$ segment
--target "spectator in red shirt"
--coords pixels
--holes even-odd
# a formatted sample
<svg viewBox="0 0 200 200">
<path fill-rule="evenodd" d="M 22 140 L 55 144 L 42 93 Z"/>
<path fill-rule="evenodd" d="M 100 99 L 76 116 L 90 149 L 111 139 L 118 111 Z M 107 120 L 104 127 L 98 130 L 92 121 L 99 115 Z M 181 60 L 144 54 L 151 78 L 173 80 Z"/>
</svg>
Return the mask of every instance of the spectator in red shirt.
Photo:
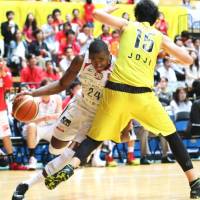
<svg viewBox="0 0 200 200">
<path fill-rule="evenodd" d="M 53 65 L 52 61 L 51 60 L 47 60 L 45 64 L 45 69 L 44 74 L 43 76 L 47 78 L 49 78 L 54 81 L 60 79 L 60 76 L 57 70 Z"/>
<path fill-rule="evenodd" d="M 22 69 L 20 76 L 21 82 L 29 83 L 33 83 L 28 85 L 30 86 L 28 87 L 33 88 L 37 88 L 42 80 L 43 78 L 43 72 L 42 68 L 37 66 L 36 64 L 37 62 L 36 58 L 34 54 L 29 54 L 27 57 L 28 62 L 28 66 Z"/>
<path fill-rule="evenodd" d="M 64 23 L 62 19 L 61 18 L 61 11 L 58 9 L 54 9 L 52 13 L 53 18 L 53 22 L 52 25 L 54 28 L 54 30 L 56 33 L 60 31 L 63 24 Z"/>
<path fill-rule="evenodd" d="M 24 170 L 28 169 L 24 166 L 20 165 L 16 163 L 14 158 L 12 144 L 10 137 L 11 135 L 11 131 L 9 126 L 9 122 L 7 110 L 7 105 L 5 99 L 5 93 L 11 88 L 12 84 L 12 78 L 11 74 L 5 65 L 3 58 L 0 58 L 0 117 L 0 139 L 2 139 L 4 147 L 6 150 L 8 159 L 9 167 L 10 170 Z"/>
<path fill-rule="evenodd" d="M 63 53 L 63 51 L 62 51 L 65 46 L 67 38 L 66 39 L 66 34 L 70 29 L 71 31 L 72 27 L 70 23 L 71 22 L 67 22 L 63 24 L 63 30 L 60 31 L 56 33 L 56 40 L 59 44 L 59 47 L 58 54 L 60 57 Z"/>
<path fill-rule="evenodd" d="M 63 37 L 61 41 L 60 42 L 59 51 L 60 55 L 63 55 L 65 51 L 65 49 L 69 46 L 71 46 L 73 51 L 74 55 L 76 55 L 80 53 L 80 46 L 76 39 L 75 34 L 75 32 L 74 31 L 70 29 L 70 31 L 69 29 L 66 33 L 66 37 L 64 39 Z"/>
<path fill-rule="evenodd" d="M 27 42 L 30 43 L 36 39 L 34 35 L 33 34 L 37 29 L 37 22 L 33 14 L 32 13 L 28 13 L 30 14 L 27 14 L 26 20 L 23 28 L 23 33 Z"/>
<path fill-rule="evenodd" d="M 168 28 L 168 24 L 166 20 L 165 19 L 164 15 L 161 11 L 159 14 L 159 18 L 158 19 L 155 23 L 155 28 L 157 29 L 165 35 L 167 35 Z"/>
<path fill-rule="evenodd" d="M 109 45 L 112 39 L 112 35 L 110 33 L 110 27 L 104 24 L 102 26 L 102 33 L 99 37 L 100 39 L 104 41 L 107 45 Z"/>
<path fill-rule="evenodd" d="M 73 14 L 73 18 L 71 22 L 78 25 L 80 29 L 82 27 L 83 23 L 82 21 L 79 17 L 80 12 L 79 9 L 73 9 L 72 14 Z"/>
<path fill-rule="evenodd" d="M 92 0 L 86 0 L 86 3 L 84 5 L 84 15 L 85 23 L 89 25 L 91 27 L 95 26 L 93 24 L 94 20 L 92 15 L 95 8 L 94 3 L 93 5 Z"/>
<path fill-rule="evenodd" d="M 63 110 L 69 103 L 72 98 L 76 95 L 80 93 L 81 93 L 81 83 L 78 81 L 74 81 L 70 86 L 68 90 L 66 90 L 66 94 L 67 94 L 66 98 L 63 100 L 62 105 Z"/>
</svg>

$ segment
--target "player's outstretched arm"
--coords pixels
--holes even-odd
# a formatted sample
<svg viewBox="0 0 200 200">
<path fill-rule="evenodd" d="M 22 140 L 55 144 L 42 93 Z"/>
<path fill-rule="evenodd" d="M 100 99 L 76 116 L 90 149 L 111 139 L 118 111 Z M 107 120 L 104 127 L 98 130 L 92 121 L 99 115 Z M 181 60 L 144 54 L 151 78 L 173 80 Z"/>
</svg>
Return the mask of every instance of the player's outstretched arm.
<svg viewBox="0 0 200 200">
<path fill-rule="evenodd" d="M 166 52 L 176 58 L 173 60 L 181 64 L 186 65 L 191 65 L 193 63 L 193 59 L 192 58 L 185 49 L 181 48 L 174 43 L 170 38 L 164 35 L 163 34 L 163 39 L 162 43 L 161 48 L 166 51 Z"/>
<path fill-rule="evenodd" d="M 47 95 L 51 95 L 59 93 L 67 88 L 74 79 L 75 81 L 75 79 L 79 72 L 83 63 L 84 57 L 82 56 L 76 56 L 72 61 L 71 65 L 61 78 L 61 79 L 45 86 L 37 89 L 30 92 L 25 92 L 18 95 L 17 97 L 21 95 L 22 95 L 26 94 L 31 95 L 35 97 Z"/>
<path fill-rule="evenodd" d="M 110 14 L 108 13 L 111 13 L 118 9 L 116 6 L 110 6 L 108 7 L 107 7 L 103 9 L 95 9 L 93 13 L 94 18 L 104 24 L 106 24 L 113 27 L 118 29 L 123 30 L 126 25 L 127 27 L 128 21 L 122 18 L 113 16 Z"/>
</svg>

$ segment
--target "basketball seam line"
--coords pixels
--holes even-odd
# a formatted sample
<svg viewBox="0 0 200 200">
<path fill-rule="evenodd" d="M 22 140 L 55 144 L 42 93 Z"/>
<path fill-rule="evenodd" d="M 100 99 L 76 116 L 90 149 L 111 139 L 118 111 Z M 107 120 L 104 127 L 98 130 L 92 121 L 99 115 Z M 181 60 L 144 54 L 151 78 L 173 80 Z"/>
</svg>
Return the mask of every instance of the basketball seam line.
<svg viewBox="0 0 200 200">
<path fill-rule="evenodd" d="M 16 114 L 21 107 L 30 100 L 30 98 L 26 100 L 20 104 L 20 107 L 19 105 L 16 111 L 15 110 L 14 116 L 16 119 Z M 33 104 L 33 100 L 35 102 L 32 96 L 32 101 L 33 99 L 31 106 L 31 108 Z M 22 120 L 19 121 L 23 121 L 24 116 L 23 115 Z M 36 115 L 35 115 L 33 119 L 35 119 Z M 31 109 L 30 107 L 29 112 Z M 38 108 L 36 109 L 38 110 Z M 38 111 L 36 112 L 38 113 Z M 27 114 L 27 113 L 26 112 L 26 114 Z"/>
</svg>

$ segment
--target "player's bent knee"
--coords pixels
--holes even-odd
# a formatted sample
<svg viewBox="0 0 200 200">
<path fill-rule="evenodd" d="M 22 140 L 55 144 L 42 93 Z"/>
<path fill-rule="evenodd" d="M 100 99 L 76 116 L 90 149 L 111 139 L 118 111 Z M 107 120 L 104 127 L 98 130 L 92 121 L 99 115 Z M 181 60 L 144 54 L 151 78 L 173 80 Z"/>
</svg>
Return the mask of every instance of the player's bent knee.
<svg viewBox="0 0 200 200">
<path fill-rule="evenodd" d="M 61 148 L 55 148 L 50 142 L 49 147 L 49 152 L 54 155 L 59 155 L 63 153 L 65 149 L 65 147 Z"/>
</svg>

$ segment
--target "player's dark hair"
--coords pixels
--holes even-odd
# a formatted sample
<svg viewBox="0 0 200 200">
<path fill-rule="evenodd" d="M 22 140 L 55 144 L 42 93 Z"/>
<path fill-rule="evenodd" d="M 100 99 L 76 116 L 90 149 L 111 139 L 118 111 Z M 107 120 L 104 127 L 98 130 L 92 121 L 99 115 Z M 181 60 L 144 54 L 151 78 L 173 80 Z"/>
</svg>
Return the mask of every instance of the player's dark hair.
<svg viewBox="0 0 200 200">
<path fill-rule="evenodd" d="M 134 11 L 136 20 L 139 22 L 149 22 L 151 26 L 154 24 L 159 16 L 159 14 L 158 7 L 150 0 L 141 0 L 141 1 L 137 3 Z"/>
<path fill-rule="evenodd" d="M 89 49 L 89 54 L 95 54 L 99 53 L 103 51 L 107 53 L 109 53 L 108 47 L 106 43 L 99 39 L 96 39 L 90 44 Z"/>
</svg>

